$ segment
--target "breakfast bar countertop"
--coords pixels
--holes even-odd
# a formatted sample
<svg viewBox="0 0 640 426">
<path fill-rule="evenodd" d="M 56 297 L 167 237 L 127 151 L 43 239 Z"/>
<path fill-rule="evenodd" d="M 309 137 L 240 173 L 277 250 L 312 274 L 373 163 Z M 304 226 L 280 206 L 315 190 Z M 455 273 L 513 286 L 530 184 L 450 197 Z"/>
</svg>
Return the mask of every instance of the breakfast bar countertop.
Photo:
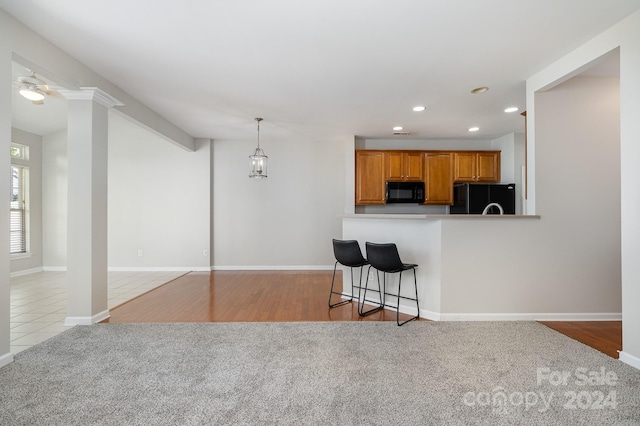
<svg viewBox="0 0 640 426">
<path fill-rule="evenodd" d="M 491 219 L 540 219 L 540 215 L 496 215 L 492 214 L 488 215 L 470 214 L 362 214 L 344 213 L 337 215 L 340 217 L 358 219 L 390 219 L 431 220 L 476 219 L 484 220 Z"/>
</svg>

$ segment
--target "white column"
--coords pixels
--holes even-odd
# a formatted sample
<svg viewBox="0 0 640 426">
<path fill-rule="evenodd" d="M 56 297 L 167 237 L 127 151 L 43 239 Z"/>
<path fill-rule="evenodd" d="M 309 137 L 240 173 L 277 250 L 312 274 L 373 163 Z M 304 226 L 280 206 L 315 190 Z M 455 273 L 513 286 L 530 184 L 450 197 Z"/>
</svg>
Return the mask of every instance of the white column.
<svg viewBox="0 0 640 426">
<path fill-rule="evenodd" d="M 0 233 L 0 246 L 3 250 L 0 256 L 0 367 L 13 362 L 13 356 L 10 352 L 10 261 L 9 249 L 9 214 L 10 210 L 8 177 L 10 176 L 10 155 L 11 127 L 11 100 L 12 96 L 11 89 L 8 83 L 11 79 L 11 62 L 10 58 L 11 52 L 2 36 L 0 40 L 0 81 L 4 82 L 0 87 L 0 171 L 5 177 L 0 186 L 0 222 L 4 228 Z"/>
<path fill-rule="evenodd" d="M 640 265 L 638 261 L 640 254 L 640 199 L 637 192 L 640 187 L 640 172 L 638 168 L 638 159 L 640 155 L 640 147 L 637 142 L 640 138 L 640 101 L 638 94 L 640 87 L 640 76 L 637 71 L 640 64 L 640 14 L 636 14 L 634 20 L 629 22 L 627 42 L 621 46 L 620 69 L 621 109 L 621 236 L 622 260 L 622 341 L 623 349 L 618 356 L 621 361 L 640 369 L 640 309 L 638 305 L 640 298 Z"/>
<path fill-rule="evenodd" d="M 68 101 L 68 214 L 67 245 L 67 310 L 66 325 L 87 325 L 96 323 L 109 317 L 107 286 L 107 173 L 108 109 L 120 103 L 98 88 L 82 88 L 83 90 L 63 93 Z"/>
</svg>

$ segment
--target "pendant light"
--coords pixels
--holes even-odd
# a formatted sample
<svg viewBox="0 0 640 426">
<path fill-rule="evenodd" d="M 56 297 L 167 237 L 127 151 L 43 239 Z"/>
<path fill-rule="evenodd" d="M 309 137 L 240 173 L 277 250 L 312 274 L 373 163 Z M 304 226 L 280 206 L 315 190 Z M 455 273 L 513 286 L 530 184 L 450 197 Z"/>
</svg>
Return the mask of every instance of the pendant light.
<svg viewBox="0 0 640 426">
<path fill-rule="evenodd" d="M 268 157 L 264 153 L 264 151 L 260 147 L 260 122 L 264 119 L 260 118 L 254 118 L 257 122 L 257 147 L 252 155 L 249 156 L 250 160 L 250 171 L 249 178 L 267 178 L 267 161 Z"/>
</svg>

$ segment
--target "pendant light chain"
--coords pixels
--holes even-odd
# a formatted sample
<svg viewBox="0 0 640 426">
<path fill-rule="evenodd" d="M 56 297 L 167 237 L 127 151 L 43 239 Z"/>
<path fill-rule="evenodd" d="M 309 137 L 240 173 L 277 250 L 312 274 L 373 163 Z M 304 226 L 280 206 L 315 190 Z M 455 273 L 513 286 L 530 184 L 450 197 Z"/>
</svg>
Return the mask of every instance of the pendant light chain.
<svg viewBox="0 0 640 426">
<path fill-rule="evenodd" d="M 260 118 L 255 118 L 255 119 L 257 122 L 257 147 L 259 150 L 260 146 L 260 122 L 264 119 Z"/>
</svg>

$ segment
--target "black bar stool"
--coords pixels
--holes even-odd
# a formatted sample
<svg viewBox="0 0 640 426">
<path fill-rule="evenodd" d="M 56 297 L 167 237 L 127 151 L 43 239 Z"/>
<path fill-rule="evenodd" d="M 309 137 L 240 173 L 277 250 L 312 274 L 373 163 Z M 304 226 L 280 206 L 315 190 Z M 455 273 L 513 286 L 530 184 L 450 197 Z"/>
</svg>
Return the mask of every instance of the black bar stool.
<svg viewBox="0 0 640 426">
<path fill-rule="evenodd" d="M 362 255 L 361 249 L 357 240 L 341 240 L 333 239 L 333 249 L 336 260 L 334 267 L 331 289 L 328 304 L 330 309 L 350 302 L 354 299 L 354 288 L 358 288 L 358 300 L 360 295 L 363 267 L 369 263 Z M 350 268 L 351 276 L 351 294 L 349 295 L 343 292 L 334 291 L 334 285 L 337 265 L 339 263 Z M 355 287 L 353 276 L 353 268 L 360 267 L 360 273 L 359 284 Z M 332 304 L 332 295 L 339 295 L 343 297 L 349 297 L 349 299 Z"/>
<path fill-rule="evenodd" d="M 381 305 L 376 309 L 379 309 L 385 306 L 386 295 L 394 296 L 398 299 L 396 306 L 389 306 L 397 310 L 397 316 L 396 321 L 398 326 L 419 318 L 419 310 L 416 273 L 415 269 L 419 265 L 413 264 L 406 264 L 401 261 L 396 245 L 393 243 L 386 243 L 382 244 L 366 242 L 366 247 L 367 257 L 370 265 L 369 272 L 372 267 L 376 269 L 376 273 L 378 284 L 378 288 L 380 289 L 379 271 L 383 273 L 383 282 L 381 296 Z M 401 323 L 399 320 L 399 303 L 401 299 L 416 301 L 417 315 Z M 402 271 L 413 270 L 414 282 L 415 298 L 402 296 L 401 294 L 402 276 Z M 386 283 L 386 273 L 399 273 L 398 291 L 397 294 L 387 292 Z M 363 299 L 365 299 L 368 288 L 368 275 L 365 283 Z"/>
</svg>

